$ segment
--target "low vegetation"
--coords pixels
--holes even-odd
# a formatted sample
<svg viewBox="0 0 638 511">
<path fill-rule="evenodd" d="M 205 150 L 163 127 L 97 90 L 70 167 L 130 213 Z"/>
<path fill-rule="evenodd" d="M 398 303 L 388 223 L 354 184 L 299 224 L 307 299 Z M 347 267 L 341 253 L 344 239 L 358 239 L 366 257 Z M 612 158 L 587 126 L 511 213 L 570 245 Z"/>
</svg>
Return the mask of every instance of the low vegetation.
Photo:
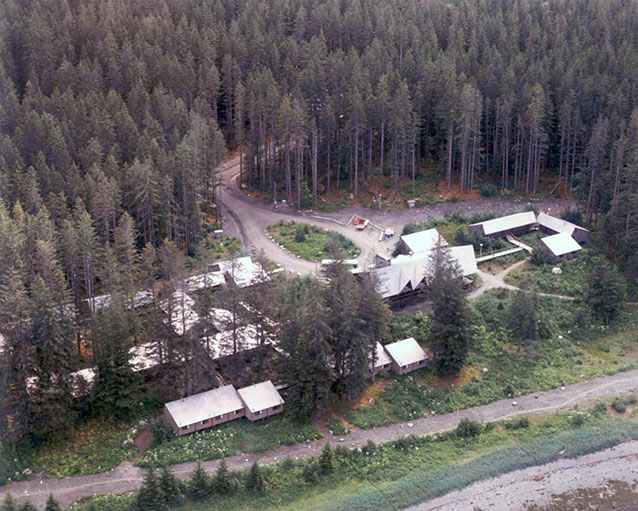
<svg viewBox="0 0 638 511">
<path fill-rule="evenodd" d="M 170 440 L 154 446 L 138 461 L 139 465 L 145 467 L 155 467 L 190 461 L 203 461 L 221 458 L 241 452 L 261 452 L 273 449 L 281 445 L 289 445 L 307 440 L 314 440 L 322 437 L 320 431 L 310 423 L 299 423 L 287 414 L 280 416 L 275 416 L 252 424 L 246 419 L 181 437 L 174 437 Z"/>
<path fill-rule="evenodd" d="M 508 423 L 487 424 L 470 423 L 471 435 L 460 435 L 454 431 L 432 436 L 419 437 L 409 436 L 384 444 L 369 443 L 352 451 L 341 447 L 324 449 L 320 456 L 303 460 L 287 460 L 273 465 L 260 467 L 255 465 L 248 471 L 228 472 L 226 468 L 218 469 L 215 474 L 207 475 L 200 469 L 183 487 L 182 492 L 187 501 L 186 508 L 198 511 L 210 510 L 212 503 L 218 511 L 244 510 L 248 501 L 252 509 L 273 510 L 314 510 L 330 511 L 345 510 L 402 509 L 468 485 L 509 471 L 546 463 L 564 457 L 574 457 L 615 445 L 626 440 L 638 438 L 638 423 L 614 418 L 595 412 L 572 411 L 541 419 L 533 419 L 521 427 L 508 427 Z M 101 497 L 73 507 L 74 511 L 136 510 L 136 497 Z"/>
<path fill-rule="evenodd" d="M 355 258 L 360 254 L 360 250 L 355 244 L 340 233 L 329 231 L 309 224 L 298 224 L 291 222 L 282 222 L 268 226 L 267 230 L 276 242 L 285 247 L 288 251 L 301 258 L 312 261 L 319 261 L 323 259 L 330 258 L 337 252 L 341 253 L 344 258 Z"/>
<path fill-rule="evenodd" d="M 452 378 L 442 378 L 431 367 L 406 375 L 383 373 L 378 377 L 384 379 L 383 391 L 371 402 L 355 408 L 347 413 L 348 421 L 356 427 L 367 429 L 395 422 L 412 420 L 429 415 L 450 412 L 536 391 L 549 389 L 638 367 L 638 351 L 635 345 L 635 333 L 638 326 L 638 313 L 623 313 L 612 325 L 604 326 L 591 317 L 582 305 L 550 298 L 538 299 L 539 330 L 537 338 L 518 349 L 516 336 L 511 332 L 510 313 L 512 295 L 506 290 L 490 291 L 471 304 L 476 341 L 468 355 L 468 363 L 460 374 Z M 430 319 L 425 313 L 394 318 L 391 329 L 395 338 L 407 337 L 418 331 L 420 343 L 426 342 Z"/>
</svg>

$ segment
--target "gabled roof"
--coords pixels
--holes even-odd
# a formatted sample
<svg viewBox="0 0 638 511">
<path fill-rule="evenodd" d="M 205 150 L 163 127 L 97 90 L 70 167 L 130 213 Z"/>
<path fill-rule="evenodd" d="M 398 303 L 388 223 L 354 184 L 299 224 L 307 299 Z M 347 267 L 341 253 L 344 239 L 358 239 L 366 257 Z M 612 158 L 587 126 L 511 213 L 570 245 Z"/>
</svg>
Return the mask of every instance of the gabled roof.
<svg viewBox="0 0 638 511">
<path fill-rule="evenodd" d="M 536 223 L 536 218 L 533 211 L 524 212 L 510 215 L 472 224 L 471 226 L 483 225 L 484 235 L 488 235 L 513 229 L 529 225 Z"/>
<path fill-rule="evenodd" d="M 537 220 L 538 224 L 557 233 L 566 233 L 570 235 L 573 235 L 574 230 L 579 229 L 589 232 L 588 230 L 575 224 L 559 218 L 551 216 L 541 212 L 538 216 Z"/>
<path fill-rule="evenodd" d="M 435 248 L 440 238 L 442 246 L 445 246 L 449 243 L 440 235 L 436 228 L 431 229 L 425 230 L 402 236 L 401 239 L 407 247 L 413 254 L 417 254 L 421 252 L 429 251 Z"/>
<path fill-rule="evenodd" d="M 408 271 L 404 271 L 403 265 L 391 265 L 373 270 L 376 276 L 376 290 L 384 298 L 395 296 L 401 293 L 411 281 Z"/>
<path fill-rule="evenodd" d="M 377 342 L 375 346 L 375 355 L 374 368 L 378 368 L 391 363 L 391 359 L 388 355 L 383 346 L 380 342 Z M 370 355 L 370 359 L 372 359 L 372 352 Z"/>
<path fill-rule="evenodd" d="M 253 413 L 271 408 L 284 403 L 283 399 L 270 380 L 240 389 L 239 389 L 238 393 L 244 403 L 250 412 Z"/>
<path fill-rule="evenodd" d="M 571 236 L 570 234 L 564 233 L 560 233 L 540 239 L 554 256 L 560 256 L 569 253 L 581 250 L 582 248 Z"/>
<path fill-rule="evenodd" d="M 222 387 L 167 403 L 165 407 L 171 415 L 178 427 L 182 427 L 238 410 L 242 410 L 244 405 L 236 389 L 231 385 Z"/>
<path fill-rule="evenodd" d="M 450 247 L 450 254 L 452 259 L 456 261 L 461 271 L 462 276 L 465 276 L 477 273 L 478 269 L 473 245 L 460 246 Z"/>
<path fill-rule="evenodd" d="M 409 338 L 386 345 L 385 348 L 389 355 L 399 366 L 403 366 L 415 363 L 427 359 L 427 355 L 414 338 Z"/>
</svg>

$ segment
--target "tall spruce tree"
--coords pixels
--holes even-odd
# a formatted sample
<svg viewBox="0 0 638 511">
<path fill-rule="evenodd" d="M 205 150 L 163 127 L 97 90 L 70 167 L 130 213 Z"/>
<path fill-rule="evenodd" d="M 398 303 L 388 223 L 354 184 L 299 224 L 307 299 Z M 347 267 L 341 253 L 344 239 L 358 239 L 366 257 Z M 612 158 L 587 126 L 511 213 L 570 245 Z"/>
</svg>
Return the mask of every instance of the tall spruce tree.
<svg viewBox="0 0 638 511">
<path fill-rule="evenodd" d="M 467 303 L 464 294 L 462 281 L 459 269 L 455 262 L 451 259 L 449 251 L 439 240 L 433 252 L 428 271 L 428 283 L 430 295 L 433 303 L 433 317 L 428 340 L 431 346 L 437 367 L 442 374 L 451 374 L 459 372 L 465 361 L 472 342 L 472 336 L 469 323 Z"/>
</svg>

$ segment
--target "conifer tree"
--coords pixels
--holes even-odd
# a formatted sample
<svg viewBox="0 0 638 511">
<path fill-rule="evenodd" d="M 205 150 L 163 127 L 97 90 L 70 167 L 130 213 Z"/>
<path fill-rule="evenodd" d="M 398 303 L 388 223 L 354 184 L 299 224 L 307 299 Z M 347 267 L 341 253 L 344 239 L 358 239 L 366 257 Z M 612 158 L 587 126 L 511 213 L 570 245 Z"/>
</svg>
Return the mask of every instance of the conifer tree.
<svg viewBox="0 0 638 511">
<path fill-rule="evenodd" d="M 225 458 L 222 458 L 217 468 L 213 481 L 213 487 L 216 493 L 221 494 L 226 494 L 230 493 L 233 489 L 231 475 L 229 471 L 227 463 Z"/>
<path fill-rule="evenodd" d="M 176 505 L 179 501 L 181 497 L 181 492 L 180 483 L 176 476 L 172 472 L 169 467 L 165 466 L 161 470 L 159 478 L 159 486 L 166 504 L 169 508 Z"/>
<path fill-rule="evenodd" d="M 252 465 L 246 477 L 245 485 L 248 490 L 253 491 L 257 493 L 263 493 L 265 490 L 265 483 L 261 468 L 256 460 Z"/>
<path fill-rule="evenodd" d="M 330 443 L 326 443 L 322 451 L 319 461 L 320 467 L 323 474 L 332 474 L 335 470 L 336 464 L 333 451 Z"/>
<path fill-rule="evenodd" d="M 468 320 L 468 311 L 458 267 L 450 258 L 449 250 L 439 241 L 434 249 L 430 264 L 428 283 L 433 306 L 433 318 L 428 339 L 435 357 L 435 362 L 440 372 L 444 374 L 456 373 L 462 368 L 469 350 L 472 341 L 472 337 Z"/>
<path fill-rule="evenodd" d="M 157 475 L 154 469 L 150 468 L 145 476 L 143 484 L 136 497 L 135 506 L 137 511 L 165 511 L 169 509 L 163 495 Z"/>
<path fill-rule="evenodd" d="M 191 499 L 197 501 L 203 501 L 210 497 L 212 491 L 209 477 L 203 468 L 200 461 L 198 462 L 195 470 L 188 481 L 188 493 Z"/>
<path fill-rule="evenodd" d="M 54 498 L 52 494 L 50 494 L 47 500 L 45 507 L 45 511 L 62 511 L 62 508 L 59 502 Z"/>
</svg>

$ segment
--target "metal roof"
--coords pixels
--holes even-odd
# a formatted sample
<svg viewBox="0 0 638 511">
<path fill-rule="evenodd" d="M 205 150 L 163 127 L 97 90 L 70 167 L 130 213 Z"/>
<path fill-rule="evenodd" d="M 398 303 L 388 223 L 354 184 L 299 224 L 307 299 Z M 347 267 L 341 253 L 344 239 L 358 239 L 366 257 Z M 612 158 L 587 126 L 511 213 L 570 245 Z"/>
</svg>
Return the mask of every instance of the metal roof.
<svg viewBox="0 0 638 511">
<path fill-rule="evenodd" d="M 543 238 L 541 240 L 554 256 L 560 256 L 569 253 L 581 250 L 583 248 L 567 233 L 561 233 Z"/>
<path fill-rule="evenodd" d="M 380 342 L 377 342 L 375 346 L 375 355 L 374 368 L 378 368 L 391 363 L 391 359 Z M 372 352 L 370 357 L 372 359 Z"/>
<path fill-rule="evenodd" d="M 190 425 L 228 413 L 243 409 L 244 405 L 236 389 L 231 385 L 222 387 L 167 403 L 165 407 L 171 415 L 178 427 Z"/>
<path fill-rule="evenodd" d="M 400 366 L 404 366 L 418 362 L 427 359 L 427 355 L 414 338 L 409 338 L 386 345 L 385 348 L 391 358 Z"/>
<path fill-rule="evenodd" d="M 513 229 L 529 225 L 536 223 L 536 218 L 533 211 L 524 212 L 510 215 L 472 224 L 472 226 L 483 225 L 484 235 L 488 235 Z"/>
<path fill-rule="evenodd" d="M 440 238 L 442 246 L 448 245 L 447 241 L 440 235 L 436 228 L 431 229 L 425 230 L 402 236 L 401 239 L 412 253 L 415 254 L 422 252 L 429 251 L 435 248 Z"/>
<path fill-rule="evenodd" d="M 219 271 L 214 271 L 193 276 L 185 280 L 185 289 L 188 293 L 206 288 L 220 286 L 224 284 L 225 280 L 223 272 Z"/>
<path fill-rule="evenodd" d="M 238 393 L 241 398 L 250 412 L 253 413 L 271 408 L 284 403 L 283 399 L 270 380 L 240 389 L 239 389 Z"/>
<path fill-rule="evenodd" d="M 559 218 L 551 216 L 541 212 L 538 216 L 537 220 L 538 224 L 549 229 L 558 233 L 566 233 L 570 235 L 573 235 L 574 230 L 578 229 L 589 232 L 588 230 L 575 224 Z"/>
</svg>

